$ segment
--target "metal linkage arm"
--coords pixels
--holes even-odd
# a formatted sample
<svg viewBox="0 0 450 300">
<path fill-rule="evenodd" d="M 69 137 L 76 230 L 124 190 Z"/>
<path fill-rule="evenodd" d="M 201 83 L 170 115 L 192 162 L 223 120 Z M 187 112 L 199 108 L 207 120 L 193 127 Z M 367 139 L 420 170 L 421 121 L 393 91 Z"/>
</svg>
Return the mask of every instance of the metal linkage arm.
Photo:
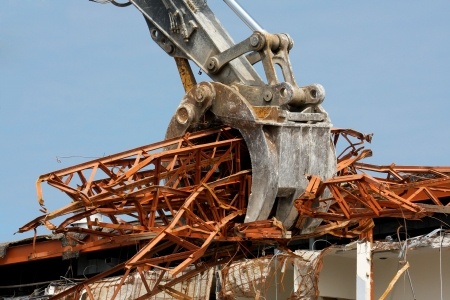
<svg viewBox="0 0 450 300">
<path fill-rule="evenodd" d="M 293 106 L 297 107 L 316 106 L 324 101 L 325 93 L 323 87 L 317 84 L 300 88 L 295 81 L 289 57 L 289 51 L 293 46 L 293 40 L 286 34 L 269 34 L 264 30 L 234 1 L 225 1 L 243 20 L 254 32 L 250 37 L 236 45 L 204 1 L 162 0 L 157 1 L 143 0 L 130 0 L 144 15 L 148 25 L 152 39 L 168 54 L 177 58 L 185 58 L 193 61 L 216 82 L 222 83 L 227 85 L 234 84 L 248 101 L 254 106 Z M 261 61 L 263 66 L 267 83 L 264 83 L 252 65 Z M 281 67 L 283 79 L 278 79 L 275 64 Z M 323 121 L 326 117 L 320 116 L 312 120 L 310 117 L 307 121 Z M 293 121 L 304 121 L 297 118 Z"/>
<path fill-rule="evenodd" d="M 147 22 L 152 39 L 168 54 L 175 57 L 181 57 L 189 59 L 195 63 L 215 81 L 226 84 L 235 83 L 240 83 L 252 85 L 259 85 L 263 84 L 261 79 L 248 60 L 244 57 L 238 57 L 224 67 L 222 71 L 218 73 L 211 72 L 208 68 L 209 58 L 226 50 L 234 46 L 235 44 L 228 33 L 219 22 L 213 12 L 210 10 L 205 1 L 195 0 L 186 1 L 180 0 L 130 0 L 144 16 Z"/>
</svg>

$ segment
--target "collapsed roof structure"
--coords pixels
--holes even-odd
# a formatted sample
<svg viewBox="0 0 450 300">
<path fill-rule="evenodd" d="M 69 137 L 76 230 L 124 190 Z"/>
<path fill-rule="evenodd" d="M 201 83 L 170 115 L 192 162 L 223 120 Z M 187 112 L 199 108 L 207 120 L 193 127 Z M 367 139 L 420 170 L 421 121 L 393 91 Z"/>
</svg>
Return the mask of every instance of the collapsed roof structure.
<svg viewBox="0 0 450 300">
<path fill-rule="evenodd" d="M 321 218 L 321 223 L 308 233 L 290 230 L 275 218 L 247 223 L 243 221 L 251 180 L 251 170 L 244 169 L 246 149 L 238 133 L 230 127 L 193 133 L 185 136 L 141 147 L 43 175 L 38 180 L 39 201 L 45 213 L 22 227 L 21 231 L 31 230 L 43 224 L 53 231 L 54 235 L 37 237 L 17 243 L 5 244 L 1 247 L 0 270 L 11 274 L 9 288 L 46 286 L 47 296 L 55 299 L 78 298 L 84 294 L 94 299 L 120 299 L 153 297 L 164 299 L 206 299 L 218 289 L 218 295 L 236 295 L 255 297 L 256 293 L 266 293 L 275 287 L 268 278 L 281 271 L 275 265 L 267 264 L 267 260 L 282 266 L 288 257 L 306 279 L 292 284 L 292 299 L 302 299 L 307 291 L 313 299 L 319 297 L 319 279 L 323 258 L 348 256 L 356 249 L 344 244 L 352 239 L 364 237 L 371 243 L 374 234 L 379 238 L 393 233 L 392 223 L 386 222 L 387 218 L 413 220 L 425 219 L 437 213 L 448 213 L 450 167 L 377 166 L 365 164 L 359 161 L 371 153 L 361 145 L 371 137 L 351 130 L 336 129 L 332 131 L 335 143 L 342 139 L 348 143 L 337 162 L 338 175 L 324 182 L 311 175 L 306 191 L 294 202 L 300 216 L 297 222 L 304 222 L 311 218 Z M 371 247 L 371 254 L 402 252 L 420 247 L 433 248 L 449 247 L 446 234 L 440 231 L 421 239 L 406 239 L 402 231 L 388 240 Z M 73 201 L 53 212 L 46 212 L 40 186 L 44 181 L 66 194 Z M 251 264 L 251 271 L 258 273 L 229 286 L 230 270 L 243 268 L 247 264 Z M 22 277 L 32 265 L 40 268 L 51 265 L 48 280 Z M 438 226 L 437 221 L 431 224 L 407 225 L 413 235 Z M 264 278 L 264 282 L 246 292 L 241 288 Z M 324 236 L 337 246 L 319 245 Z M 193 295 L 180 297 L 180 293 L 189 287 Z M 328 211 L 321 209 L 320 201 L 330 202 Z M 192 288 L 201 281 L 207 286 L 200 289 Z M 330 198 L 318 199 L 328 189 Z M 29 282 L 23 285 L 17 283 L 18 278 Z M 317 248 L 310 251 L 295 251 L 304 248 Z M 56 226 L 51 222 L 63 217 Z M 69 269 L 72 276 L 66 277 Z"/>
<path fill-rule="evenodd" d="M 0 272 L 11 275 L 0 288 L 25 299 L 201 299 L 269 298 L 271 294 L 291 299 L 352 299 L 326 280 L 326 260 L 352 256 L 356 262 L 354 291 L 357 299 L 371 299 L 375 296 L 373 262 L 376 254 L 385 253 L 382 260 L 388 260 L 391 253 L 398 252 L 404 263 L 395 274 L 407 273 L 406 250 L 419 247 L 443 249 L 448 243 L 445 231 L 431 231 L 445 222 L 450 198 L 450 167 L 404 166 L 376 166 L 361 162 L 372 153 L 363 143 L 371 142 L 371 136 L 354 130 L 333 128 L 328 115 L 322 106 L 325 95 L 322 85 L 297 86 L 288 56 L 294 42 L 287 34 L 270 34 L 262 28 L 234 1 L 225 1 L 255 32 L 247 39 L 235 45 L 204 1 L 167 1 L 129 0 L 145 17 L 153 40 L 168 54 L 174 57 L 186 92 L 168 127 L 165 140 L 41 175 L 37 183 L 38 200 L 42 214 L 21 227 L 20 233 L 44 226 L 54 234 L 13 243 L 6 243 L 0 247 Z M 43 182 L 64 193 L 71 201 L 52 211 L 47 210 L 42 187 Z M 187 59 L 196 63 L 214 82 L 196 83 Z M 375 292 L 383 298 L 393 291 L 396 280 L 394 275 L 391 286 Z M 288 274 L 292 279 L 291 287 L 282 292 L 279 288 Z M 253 65 L 259 62 L 263 65 L 265 81 L 261 79 Z M 420 225 L 405 225 L 408 220 L 428 220 Z M 40 274 L 26 274 L 30 267 L 36 269 Z M 282 69 L 282 79 L 275 71 L 276 64 Z M 376 239 L 392 237 L 382 243 L 373 243 Z M 48 267 L 47 278 L 38 271 Z M 410 239 L 412 232 L 420 239 Z M 338 245 L 328 249 L 328 243 Z"/>
</svg>

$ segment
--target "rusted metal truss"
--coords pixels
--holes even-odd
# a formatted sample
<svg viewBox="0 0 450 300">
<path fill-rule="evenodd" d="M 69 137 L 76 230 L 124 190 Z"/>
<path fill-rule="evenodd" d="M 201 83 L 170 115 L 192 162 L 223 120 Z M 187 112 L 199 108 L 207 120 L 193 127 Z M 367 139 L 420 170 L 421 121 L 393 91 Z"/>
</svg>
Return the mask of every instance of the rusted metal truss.
<svg viewBox="0 0 450 300">
<path fill-rule="evenodd" d="M 298 222 L 304 222 L 306 216 L 323 219 L 323 224 L 317 228 L 313 235 L 321 235 L 325 233 L 331 233 L 338 236 L 349 237 L 358 236 L 373 227 L 372 219 L 382 217 L 395 217 L 411 219 L 418 219 L 437 213 L 450 213 L 450 167 L 398 166 L 394 164 L 387 166 L 378 166 L 359 162 L 364 158 L 371 156 L 372 152 L 364 148 L 363 143 L 371 141 L 371 135 L 364 135 L 353 130 L 333 129 L 335 145 L 343 137 L 349 144 L 338 157 L 338 174 L 333 178 L 323 181 L 317 176 L 311 174 L 309 184 L 304 192 L 294 203 L 301 216 Z M 321 211 L 316 208 L 321 207 L 321 203 L 328 203 L 330 208 L 326 211 Z M 323 195 L 330 195 L 330 197 L 323 197 Z"/>
<path fill-rule="evenodd" d="M 70 242 L 63 252 L 80 252 L 124 245 L 137 244 L 140 250 L 134 257 L 57 295 L 52 299 L 62 299 L 69 295 L 80 295 L 83 288 L 89 296 L 89 284 L 119 271 L 124 273 L 111 300 L 115 299 L 123 285 L 130 276 L 140 276 L 144 282 L 144 270 L 161 269 L 161 278 L 168 272 L 173 275 L 173 280 L 163 284 L 145 285 L 146 293 L 140 298 L 144 299 L 163 291 L 170 291 L 174 285 L 215 265 L 229 262 L 251 252 L 247 241 L 284 244 L 291 239 L 290 232 L 276 219 L 244 223 L 251 185 L 251 165 L 248 151 L 238 131 L 228 128 L 220 128 L 190 134 L 95 160 L 40 176 L 37 183 L 39 203 L 44 214 L 20 228 L 22 232 L 44 225 L 55 233 L 64 233 Z M 417 219 L 435 213 L 449 213 L 448 198 L 450 194 L 450 167 L 400 167 L 394 165 L 383 167 L 360 163 L 361 159 L 371 155 L 371 151 L 364 148 L 364 142 L 370 142 L 372 137 L 352 130 L 333 129 L 335 147 L 341 139 L 348 141 L 337 161 L 338 171 L 336 177 L 323 181 L 314 174 L 309 175 L 309 184 L 305 191 L 294 203 L 300 215 L 297 222 L 298 228 L 311 217 L 322 219 L 322 224 L 311 233 L 298 235 L 293 238 L 305 238 L 328 233 L 344 237 L 352 237 L 368 232 L 374 225 L 372 219 L 379 217 L 398 217 Z M 44 202 L 41 185 L 44 181 L 66 194 L 73 202 L 49 213 Z M 179 276 L 190 265 L 192 270 Z M 86 226 L 77 226 L 83 219 Z"/>
<path fill-rule="evenodd" d="M 83 283 L 84 286 L 119 270 L 126 270 L 117 291 L 131 272 L 138 272 L 150 268 L 160 268 L 176 275 L 201 258 L 211 258 L 212 262 L 223 263 L 232 256 L 239 257 L 244 245 L 209 248 L 213 241 L 242 241 L 253 238 L 283 238 L 287 232 L 279 222 L 268 220 L 242 224 L 247 205 L 251 183 L 250 164 L 247 151 L 241 137 L 228 127 L 196 133 L 138 148 L 40 176 L 37 183 L 38 198 L 44 215 L 23 226 L 20 231 L 32 230 L 43 224 L 55 233 L 65 233 L 71 242 L 67 250 L 73 252 L 102 247 L 112 244 L 118 245 L 134 243 L 140 245 L 140 251 L 126 262 Z M 69 204 L 48 214 L 44 201 L 41 185 L 43 181 L 65 193 L 73 201 Z M 82 286 L 77 286 L 58 295 L 55 299 L 79 292 Z M 164 287 L 156 286 L 152 288 L 146 286 L 148 296 L 160 292 Z M 88 234 L 88 240 L 77 239 L 72 233 Z M 74 226 L 81 220 L 86 220 L 86 227 Z M 58 225 L 53 224 L 55 219 L 60 217 L 64 220 Z M 178 278 L 167 284 L 166 289 L 177 282 Z M 201 266 L 195 272 L 201 272 Z"/>
</svg>

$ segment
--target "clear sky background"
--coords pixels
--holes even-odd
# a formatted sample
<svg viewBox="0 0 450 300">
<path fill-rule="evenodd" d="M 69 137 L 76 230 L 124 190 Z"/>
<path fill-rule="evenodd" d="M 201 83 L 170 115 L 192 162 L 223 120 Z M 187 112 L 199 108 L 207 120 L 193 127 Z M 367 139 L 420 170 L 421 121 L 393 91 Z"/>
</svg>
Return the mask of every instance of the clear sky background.
<svg viewBox="0 0 450 300">
<path fill-rule="evenodd" d="M 151 40 L 144 19 L 134 7 L 118 8 L 110 4 L 103 5 L 83 0 L 0 0 L 0 154 L 2 165 L 0 184 L 0 242 L 27 238 L 33 233 L 13 235 L 19 227 L 40 215 L 34 184 L 39 175 L 88 160 L 154 142 L 163 138 L 168 122 L 184 94 L 174 62 Z M 296 43 L 290 56 L 299 85 L 320 83 L 326 88 L 327 96 L 323 105 L 329 113 L 335 127 L 355 129 L 365 133 L 375 133 L 371 148 L 375 155 L 366 162 L 378 164 L 449 165 L 450 126 L 450 1 L 356 1 L 240 0 L 240 2 L 267 31 L 289 33 Z M 208 1 L 237 42 L 249 36 L 252 32 L 231 13 L 228 7 L 220 0 Z M 61 193 L 43 191 L 45 199 L 54 203 L 53 209 L 64 205 L 70 200 Z M 203 74 L 198 80 L 209 80 Z M 39 234 L 48 233 L 40 228 Z"/>
</svg>

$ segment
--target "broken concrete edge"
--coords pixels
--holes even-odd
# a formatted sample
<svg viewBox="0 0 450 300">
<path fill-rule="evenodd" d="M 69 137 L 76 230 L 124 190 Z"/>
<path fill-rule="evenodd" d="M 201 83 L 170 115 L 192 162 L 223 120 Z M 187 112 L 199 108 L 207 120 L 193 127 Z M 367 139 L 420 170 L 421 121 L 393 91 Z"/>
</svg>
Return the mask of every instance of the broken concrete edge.
<svg viewBox="0 0 450 300">
<path fill-rule="evenodd" d="M 318 281 L 322 263 L 323 253 L 328 251 L 312 250 L 297 250 L 293 252 L 289 250 L 276 250 L 275 254 L 247 259 L 237 260 L 233 262 L 210 267 L 192 277 L 188 277 L 173 285 L 169 282 L 173 279 L 163 270 L 155 269 L 132 273 L 122 285 L 123 276 L 116 276 L 102 279 L 85 285 L 79 293 L 82 297 L 89 290 L 95 299 L 106 299 L 120 285 L 119 299 L 126 299 L 130 296 L 137 297 L 146 292 L 143 284 L 144 277 L 150 287 L 157 283 L 154 281 L 162 275 L 163 279 L 158 283 L 159 295 L 165 294 L 172 295 L 180 291 L 186 291 L 186 296 L 191 297 L 193 291 L 201 292 L 196 297 L 202 297 L 210 294 L 214 275 L 219 286 L 216 292 L 220 294 L 220 299 L 234 299 L 238 297 L 248 297 L 256 299 L 257 295 L 265 294 L 267 290 L 277 284 L 275 280 L 281 280 L 285 277 L 288 267 L 293 269 L 294 275 L 292 279 L 296 289 L 290 292 L 290 299 L 316 299 L 319 293 Z M 45 295 L 56 295 L 74 286 L 74 282 L 63 282 L 59 280 L 49 284 L 45 290 Z M 196 268 L 191 266 L 175 277 L 182 277 Z M 274 273 L 279 273 L 278 279 Z M 196 284 L 195 289 L 190 285 Z"/>
<path fill-rule="evenodd" d="M 389 236 L 383 241 L 379 240 L 373 242 L 372 249 L 373 253 L 389 251 L 399 251 L 412 250 L 420 248 L 450 248 L 450 233 L 442 229 L 436 229 L 427 234 L 413 237 L 402 241 L 398 241 Z M 326 249 L 327 251 L 325 255 L 337 255 L 345 252 L 356 251 L 358 240 L 357 240 L 345 245 L 333 245 Z"/>
<path fill-rule="evenodd" d="M 49 234 L 47 235 L 40 235 L 35 237 L 25 238 L 20 240 L 7 242 L 0 243 L 0 258 L 4 258 L 7 254 L 7 250 L 9 247 L 22 245 L 31 244 L 32 244 L 34 239 L 36 243 L 48 240 L 60 240 L 63 244 L 62 240 L 65 239 L 64 234 Z"/>
<path fill-rule="evenodd" d="M 446 248 L 450 247 L 450 233 L 442 229 L 436 229 L 427 234 L 407 239 L 405 245 L 405 241 L 397 242 L 390 236 L 387 237 L 385 241 L 374 241 L 372 248 L 372 252 L 391 251 L 403 249 L 407 244 L 409 250 L 422 247 L 441 248 Z M 32 237 L 14 241 L 0 243 L 0 258 L 4 258 L 7 254 L 7 249 L 10 247 L 28 244 L 32 244 L 34 237 Z M 338 254 L 344 252 L 355 250 L 357 241 L 354 241 L 345 245 L 333 245 L 325 249 L 328 251 L 324 255 Z M 48 240 L 60 240 L 63 247 L 68 246 L 68 240 L 64 234 L 50 234 L 46 235 L 42 235 L 36 236 L 36 243 Z M 86 235 L 82 234 L 70 233 L 72 235 L 76 235 L 74 237 L 80 240 L 84 239 Z M 308 251 L 306 250 L 295 250 L 298 251 Z"/>
<path fill-rule="evenodd" d="M 299 249 L 294 251 L 282 249 L 278 249 L 271 255 L 239 260 L 212 268 L 198 274 L 202 276 L 207 273 L 221 271 L 220 280 L 222 284 L 224 296 L 233 298 L 242 292 L 242 286 L 247 286 L 259 287 L 245 292 L 253 294 L 263 293 L 273 276 L 273 272 L 279 272 L 284 275 L 286 265 L 294 266 L 294 283 L 295 289 L 292 295 L 293 299 L 304 299 L 301 297 L 313 297 L 319 294 L 318 285 L 319 277 L 326 256 L 336 256 L 356 253 L 358 240 L 345 245 L 333 245 L 322 250 L 311 250 Z M 450 248 L 450 234 L 441 229 L 437 229 L 427 234 L 400 241 L 396 241 L 388 237 L 383 241 L 375 241 L 372 246 L 372 253 L 394 252 L 399 253 L 399 260 L 403 251 L 424 248 Z M 119 276 L 101 279 L 89 285 L 91 292 L 95 294 L 96 287 L 107 288 L 115 286 L 123 277 Z M 47 295 L 56 294 L 74 285 L 68 282 L 55 281 L 49 284 L 46 290 Z M 137 273 L 131 277 L 138 281 L 131 280 L 126 282 L 135 283 L 124 289 L 142 289 L 142 284 L 137 284 L 141 275 Z M 62 235 L 37 236 L 36 241 L 50 239 L 62 240 Z M 3 252 L 9 244 L 32 243 L 32 239 L 25 239 L 18 242 L 0 244 Z M 249 285 L 244 280 L 260 280 L 259 285 Z M 205 292 L 210 291 L 211 278 L 209 278 Z M 188 284 L 195 278 L 189 278 L 184 284 Z M 147 271 L 149 276 L 157 271 Z M 226 275 L 233 279 L 227 279 Z"/>
<path fill-rule="evenodd" d="M 20 240 L 0 243 L 0 259 L 5 258 L 8 254 L 8 249 L 12 247 L 24 246 L 29 247 L 33 247 L 33 244 L 38 244 L 47 241 L 59 241 L 61 244 L 61 248 L 75 245 L 74 240 L 70 240 L 67 235 L 77 240 L 84 240 L 88 235 L 84 233 L 71 233 L 73 232 L 65 234 L 62 233 L 54 234 L 38 235 L 34 237 L 25 238 Z M 75 251 L 63 251 L 62 256 L 63 260 L 78 257 L 79 252 Z M 109 229 L 104 229 L 101 231 L 112 231 Z M 2 264 L 0 260 L 0 265 Z"/>
</svg>

